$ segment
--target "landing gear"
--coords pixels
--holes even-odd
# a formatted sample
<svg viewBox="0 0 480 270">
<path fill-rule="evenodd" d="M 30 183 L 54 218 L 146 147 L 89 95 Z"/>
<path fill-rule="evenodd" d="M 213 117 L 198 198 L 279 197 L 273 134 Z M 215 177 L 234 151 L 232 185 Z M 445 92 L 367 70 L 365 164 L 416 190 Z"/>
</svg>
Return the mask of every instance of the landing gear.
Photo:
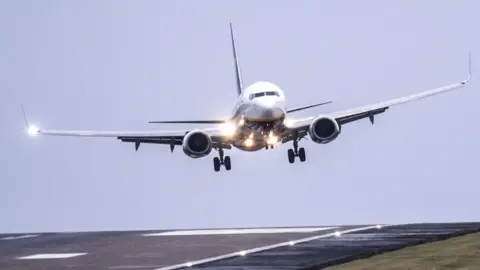
<svg viewBox="0 0 480 270">
<path fill-rule="evenodd" d="M 300 149 L 299 147 L 298 156 L 301 162 L 305 162 L 306 158 L 305 150 L 302 146 Z"/>
<path fill-rule="evenodd" d="M 299 148 L 298 147 L 298 142 L 299 141 L 295 140 L 293 142 L 293 149 L 288 149 L 288 151 L 287 151 L 289 163 L 294 163 L 295 159 L 295 157 L 299 157 L 299 158 L 301 162 L 305 162 L 306 158 L 305 150 L 303 147 Z"/>
<path fill-rule="evenodd" d="M 221 163 L 219 158 L 218 157 L 214 157 L 213 161 L 214 163 L 214 171 L 218 172 L 220 169 Z"/>
<path fill-rule="evenodd" d="M 214 157 L 213 161 L 214 165 L 214 171 L 218 172 L 220 169 L 221 165 L 225 165 L 225 169 L 228 171 L 231 170 L 231 159 L 229 156 L 225 156 L 224 158 L 224 153 L 222 148 L 220 148 L 219 151 L 219 157 Z"/>
<path fill-rule="evenodd" d="M 295 155 L 294 150 L 290 149 L 288 149 L 288 157 L 289 163 L 294 163 L 295 159 Z"/>
<path fill-rule="evenodd" d="M 231 160 L 229 156 L 226 156 L 224 159 L 224 164 L 227 171 L 231 170 Z"/>
</svg>

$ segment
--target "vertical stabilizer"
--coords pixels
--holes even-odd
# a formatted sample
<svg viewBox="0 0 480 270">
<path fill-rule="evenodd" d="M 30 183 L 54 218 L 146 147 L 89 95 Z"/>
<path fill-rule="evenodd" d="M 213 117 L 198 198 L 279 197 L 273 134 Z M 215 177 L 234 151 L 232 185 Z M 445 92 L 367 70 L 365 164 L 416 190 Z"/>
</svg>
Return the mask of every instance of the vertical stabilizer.
<svg viewBox="0 0 480 270">
<path fill-rule="evenodd" d="M 236 82 L 237 90 L 237 94 L 239 95 L 242 93 L 243 89 L 243 84 L 242 79 L 239 62 L 237 53 L 236 48 L 234 36 L 233 27 L 231 21 L 230 24 L 230 28 L 232 47 L 235 64 Z"/>
</svg>

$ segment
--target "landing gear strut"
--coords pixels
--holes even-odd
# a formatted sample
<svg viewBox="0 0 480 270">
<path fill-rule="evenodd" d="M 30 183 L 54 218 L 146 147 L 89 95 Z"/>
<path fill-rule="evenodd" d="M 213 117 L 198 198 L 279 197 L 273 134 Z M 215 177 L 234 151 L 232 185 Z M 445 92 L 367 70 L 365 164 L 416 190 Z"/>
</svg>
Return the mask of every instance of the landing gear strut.
<svg viewBox="0 0 480 270">
<path fill-rule="evenodd" d="M 226 170 L 228 171 L 231 170 L 231 160 L 229 156 L 225 156 L 224 158 L 224 152 L 222 148 L 219 148 L 219 157 L 214 157 L 213 161 L 214 165 L 214 171 L 218 172 L 220 169 L 221 165 L 224 165 Z"/>
<path fill-rule="evenodd" d="M 293 142 L 293 149 L 288 149 L 288 151 L 287 151 L 289 163 L 294 163 L 295 159 L 295 157 L 299 157 L 300 161 L 303 162 L 306 160 L 306 156 L 304 147 L 298 148 L 298 140 L 295 139 Z"/>
</svg>

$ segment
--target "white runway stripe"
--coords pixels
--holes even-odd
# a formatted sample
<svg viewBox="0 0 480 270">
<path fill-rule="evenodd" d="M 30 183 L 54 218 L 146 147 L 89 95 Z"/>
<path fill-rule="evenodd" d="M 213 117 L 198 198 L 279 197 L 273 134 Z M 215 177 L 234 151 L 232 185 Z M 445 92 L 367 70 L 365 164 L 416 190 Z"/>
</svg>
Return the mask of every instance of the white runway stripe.
<svg viewBox="0 0 480 270">
<path fill-rule="evenodd" d="M 20 235 L 18 236 L 12 236 L 0 238 L 0 240 L 6 240 L 4 241 L 11 240 L 16 240 L 30 238 L 36 237 L 39 235 Z"/>
<path fill-rule="evenodd" d="M 286 242 L 246 250 L 214 257 L 206 258 L 201 260 L 193 261 L 175 265 L 168 266 L 155 269 L 153 270 L 171 270 L 194 266 L 200 264 L 226 259 L 238 256 L 248 256 L 248 254 L 259 252 L 276 248 L 290 245 L 294 245 L 315 240 L 334 236 L 339 237 L 343 234 L 367 230 L 376 228 L 379 229 L 378 225 L 370 226 L 357 228 L 330 233 L 309 237 Z"/>
<path fill-rule="evenodd" d="M 298 228 L 258 228 L 236 229 L 223 229 L 215 230 L 217 229 L 201 230 L 188 230 L 174 231 L 155 233 L 143 234 L 143 236 L 179 236 L 208 235 L 221 235 L 244 234 L 267 234 L 290 233 L 309 233 L 326 230 L 333 229 L 337 227 L 306 227 Z"/>
<path fill-rule="evenodd" d="M 50 253 L 48 254 L 37 254 L 26 256 L 16 258 L 19 259 L 28 260 L 33 259 L 62 259 L 75 257 L 85 255 L 88 253 Z"/>
</svg>

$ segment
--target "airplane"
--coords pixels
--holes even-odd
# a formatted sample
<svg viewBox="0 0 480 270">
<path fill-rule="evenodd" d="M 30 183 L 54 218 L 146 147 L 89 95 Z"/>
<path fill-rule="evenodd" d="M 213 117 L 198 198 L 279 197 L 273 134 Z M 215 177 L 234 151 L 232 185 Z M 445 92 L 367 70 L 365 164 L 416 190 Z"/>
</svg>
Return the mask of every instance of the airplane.
<svg viewBox="0 0 480 270">
<path fill-rule="evenodd" d="M 188 157 L 196 159 L 206 157 L 214 150 L 218 151 L 218 156 L 213 158 L 214 171 L 219 172 L 222 164 L 228 172 L 232 168 L 230 156 L 225 156 L 224 151 L 234 147 L 243 151 L 254 152 L 263 149 L 273 149 L 280 143 L 293 142 L 293 147 L 287 150 L 287 154 L 289 163 L 294 163 L 297 157 L 301 162 L 306 162 L 306 152 L 304 148 L 299 146 L 299 141 L 308 137 L 317 144 L 326 144 L 335 140 L 340 135 L 343 125 L 356 121 L 368 118 L 373 126 L 375 116 L 383 113 L 391 107 L 424 98 L 462 88 L 471 80 L 471 54 L 469 54 L 469 74 L 466 80 L 417 93 L 372 104 L 298 119 L 290 118 L 291 113 L 331 103 L 331 101 L 294 108 L 286 108 L 285 102 L 286 96 L 282 89 L 273 83 L 265 81 L 258 81 L 244 88 L 232 23 L 230 23 L 230 35 L 235 67 L 235 72 L 237 99 L 231 117 L 226 119 L 206 120 L 171 121 L 152 121 L 148 123 L 220 124 L 220 127 L 200 128 L 195 128 L 180 130 L 101 131 L 91 130 L 44 130 L 30 124 L 22 105 L 25 121 L 30 135 L 74 136 L 85 137 L 105 137 L 116 138 L 123 142 L 134 143 L 136 152 L 141 144 L 158 144 L 169 145 L 172 153 L 176 146 L 181 146 L 183 151 Z"/>
</svg>

